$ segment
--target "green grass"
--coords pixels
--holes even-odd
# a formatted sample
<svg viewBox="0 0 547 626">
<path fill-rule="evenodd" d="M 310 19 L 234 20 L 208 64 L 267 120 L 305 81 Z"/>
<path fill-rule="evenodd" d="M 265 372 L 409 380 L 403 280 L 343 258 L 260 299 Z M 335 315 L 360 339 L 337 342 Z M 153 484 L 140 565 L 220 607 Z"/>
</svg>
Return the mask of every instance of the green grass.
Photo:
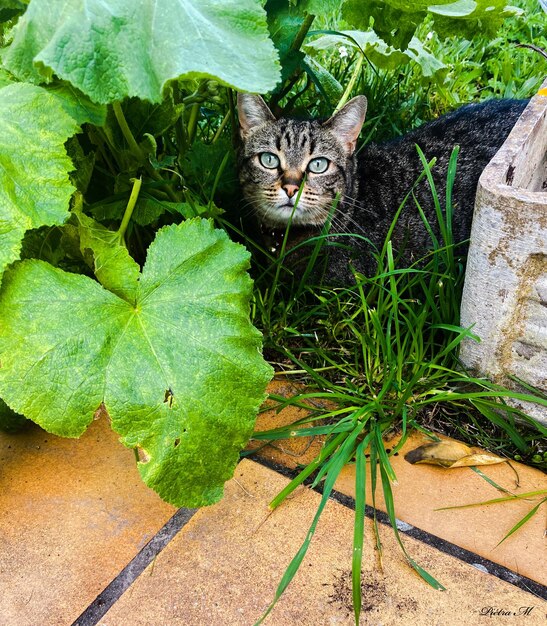
<svg viewBox="0 0 547 626">
<path fill-rule="evenodd" d="M 547 59 L 530 49 L 516 47 L 516 44 L 533 44 L 547 51 L 547 17 L 536 0 L 514 0 L 510 4 L 520 7 L 523 14 L 506 19 L 495 38 L 477 34 L 471 41 L 460 37 L 442 39 L 435 33 L 431 20 L 426 19 L 415 34 L 424 44 L 427 51 L 445 64 L 446 68 L 432 77 L 425 77 L 417 63 L 411 62 L 394 70 L 382 70 L 365 62 L 351 95 L 365 94 L 370 102 L 362 139 L 379 141 L 400 135 L 463 104 L 494 98 L 528 98 L 536 92 L 547 74 Z M 323 55 L 322 62 L 343 86 L 347 84 L 360 55 L 351 53 L 346 59 L 340 59 L 337 49 Z M 330 115 L 330 104 L 315 90 L 308 88 L 292 106 L 299 114 Z M 313 30 L 328 29 L 339 30 L 345 27 L 338 16 L 318 16 L 314 22 Z M 294 87 L 295 92 L 303 88 L 303 82 Z M 292 91 L 283 102 L 289 102 L 293 95 Z"/>
<path fill-rule="evenodd" d="M 329 397 L 337 406 L 336 415 L 326 415 L 328 420 L 335 419 L 333 434 L 350 428 L 349 415 L 362 410 L 373 416 L 382 432 L 411 425 L 443 432 L 511 458 L 516 458 L 539 466 L 545 463 L 536 423 L 503 400 L 519 394 L 467 373 L 459 363 L 458 352 L 463 339 L 475 340 L 472 331 L 459 327 L 459 306 L 464 279 L 463 260 L 455 255 L 450 224 L 452 215 L 450 194 L 457 171 L 455 149 L 448 169 L 447 198 L 441 199 L 437 196 L 429 165 L 421 153 L 424 173 L 432 190 L 442 241 L 436 239 L 418 204 L 417 208 L 433 238 L 431 253 L 410 268 L 401 268 L 394 257 L 389 238 L 377 256 L 377 273 L 369 278 L 355 272 L 355 283 L 345 288 L 330 288 L 313 283 L 318 274 L 311 268 L 320 258 L 319 249 L 328 238 L 327 230 L 310 242 L 309 267 L 295 275 L 283 264 L 289 255 L 284 249 L 257 280 L 253 310 L 254 322 L 264 333 L 266 354 L 280 372 L 307 385 L 312 391 L 294 400 Z M 286 430 L 271 434 L 277 438 L 287 436 Z M 534 396 L 542 404 L 546 399 Z"/>
<path fill-rule="evenodd" d="M 459 309 L 463 285 L 465 260 L 457 256 L 451 230 L 451 190 L 457 174 L 456 151 L 449 166 L 446 198 L 437 197 L 430 166 L 422 155 L 423 175 L 429 181 L 441 237 L 437 240 L 419 205 L 415 206 L 432 235 L 432 252 L 411 267 L 401 267 L 388 238 L 377 256 L 377 272 L 369 278 L 354 272 L 354 284 L 338 288 L 326 286 L 319 280 L 325 246 L 331 245 L 328 223 L 319 235 L 289 251 L 284 243 L 277 257 L 262 249 L 256 257 L 253 321 L 264 334 L 265 355 L 281 374 L 304 384 L 305 391 L 292 398 L 271 396 L 279 409 L 289 404 L 308 409 L 308 416 L 291 425 L 253 435 L 264 442 L 297 437 L 321 436 L 325 440 L 320 452 L 270 503 L 274 509 L 304 481 L 322 489 L 322 499 L 305 540 L 285 573 L 264 619 L 291 581 L 303 559 L 340 470 L 348 463 L 355 463 L 355 519 L 353 543 L 352 584 L 355 619 L 358 624 L 361 604 L 361 576 L 365 507 L 370 503 L 374 509 L 377 490 L 382 489 L 392 527 L 408 564 L 431 586 L 441 590 L 443 581 L 437 581 L 410 556 L 397 530 L 391 485 L 396 478 L 389 459 L 402 448 L 411 429 L 447 434 L 502 456 L 546 468 L 545 429 L 511 404 L 511 399 L 529 399 L 547 406 L 547 399 L 534 392 L 520 394 L 468 373 L 459 361 L 461 341 L 475 340 L 471 330 L 459 326 Z M 440 40 L 426 20 L 416 34 L 447 68 L 427 80 L 414 62 L 390 72 L 359 63 L 357 54 L 341 60 L 336 50 L 322 57 L 322 63 L 345 88 L 355 79 L 351 95 L 365 94 L 370 105 L 362 136 L 364 142 L 395 137 L 464 103 L 497 97 L 528 98 L 536 92 L 547 72 L 547 61 L 532 50 L 515 47 L 516 43 L 531 43 L 547 50 L 546 17 L 534 0 L 518 0 L 524 15 L 507 20 L 496 38 L 476 37 L 471 41 L 459 38 Z M 302 78 L 280 102 L 288 114 L 329 116 L 334 105 Z M 339 17 L 315 20 L 314 29 L 340 29 Z M 309 260 L 298 272 L 290 269 L 294 253 Z M 364 500 L 368 462 L 373 501 Z M 516 532 L 537 512 L 539 504 L 506 535 Z M 391 451 L 385 448 L 384 439 L 398 434 L 399 441 Z M 380 555 L 382 548 L 374 516 L 375 543 Z M 247 240 L 249 247 L 257 252 L 256 241 Z M 317 409 L 327 399 L 330 409 Z M 410 192 L 405 202 L 415 201 Z"/>
<path fill-rule="evenodd" d="M 470 330 L 459 327 L 459 305 L 464 274 L 462 260 L 456 256 L 451 227 L 451 191 L 457 173 L 455 148 L 448 168 L 447 197 L 439 198 L 432 179 L 431 164 L 419 153 L 435 204 L 442 240 L 432 236 L 432 252 L 409 268 L 399 268 L 388 234 L 384 247 L 377 255 L 377 272 L 370 278 L 354 272 L 355 284 L 344 288 L 326 288 L 313 283 L 319 248 L 329 239 L 326 230 L 310 244 L 309 267 L 297 276 L 284 266 L 285 248 L 257 282 L 254 309 L 254 321 L 264 331 L 267 354 L 287 376 L 298 377 L 307 387 L 307 391 L 292 398 L 273 397 L 279 408 L 291 404 L 308 408 L 316 400 L 330 399 L 332 410 L 311 409 L 309 416 L 289 426 L 255 434 L 256 439 L 268 441 L 305 436 L 324 436 L 324 444 L 317 458 L 300 472 L 270 504 L 273 509 L 307 479 L 313 479 L 312 486 L 322 485 L 322 500 L 305 540 L 282 579 L 264 619 L 289 584 L 303 560 L 324 507 L 342 467 L 350 462 L 355 463 L 356 498 L 352 579 L 355 619 L 358 624 L 361 602 L 361 571 L 365 502 L 365 449 L 370 455 L 370 469 L 373 494 L 381 487 L 391 525 L 407 562 L 432 588 L 443 589 L 442 583 L 431 576 L 408 553 L 395 524 L 396 518 L 391 485 L 397 480 L 389 459 L 402 448 L 412 427 L 427 432 L 432 428 L 448 434 L 460 434 L 467 424 L 469 436 L 459 437 L 511 458 L 518 456 L 532 462 L 535 454 L 544 463 L 544 452 L 533 445 L 545 438 L 547 430 L 509 403 L 510 399 L 532 400 L 547 407 L 547 399 L 539 395 L 521 394 L 468 374 L 459 362 L 458 353 L 462 341 L 475 339 Z M 388 452 L 383 444 L 386 434 L 400 433 L 398 444 Z M 539 505 L 509 532 L 515 532 L 538 511 Z M 427 229 L 434 233 L 420 206 L 416 203 Z M 375 519 L 376 546 L 382 551 Z M 439 427 L 438 415 L 449 428 Z"/>
</svg>

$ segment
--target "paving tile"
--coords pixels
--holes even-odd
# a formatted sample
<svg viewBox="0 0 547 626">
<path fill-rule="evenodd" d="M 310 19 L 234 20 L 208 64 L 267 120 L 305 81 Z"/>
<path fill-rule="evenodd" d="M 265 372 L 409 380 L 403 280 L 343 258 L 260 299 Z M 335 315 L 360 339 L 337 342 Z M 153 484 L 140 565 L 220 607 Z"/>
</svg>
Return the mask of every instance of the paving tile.
<svg viewBox="0 0 547 626">
<path fill-rule="evenodd" d="M 542 584 L 547 586 L 547 562 L 545 558 L 545 506 L 522 528 L 501 544 L 497 545 L 510 529 L 538 503 L 539 498 L 471 508 L 441 511 L 436 509 L 444 507 L 480 502 L 502 497 L 501 493 L 470 468 L 445 469 L 437 466 L 422 464 L 413 465 L 404 460 L 404 454 L 430 440 L 422 434 L 416 433 L 411 435 L 397 457 L 392 457 L 392 465 L 397 477 L 397 484 L 392 487 L 397 515 L 399 519 L 497 563 Z M 516 485 L 516 474 L 507 463 L 480 467 L 482 472 L 498 484 L 516 494 L 520 494 L 547 488 L 547 478 L 541 471 L 513 462 L 520 484 Z M 335 488 L 347 495 L 355 496 L 355 468 L 347 466 L 342 471 Z M 377 507 L 386 510 L 381 487 L 377 494 Z M 385 444 L 387 448 L 398 443 L 396 439 Z M 370 481 L 368 481 L 367 498 L 370 503 Z"/>
<path fill-rule="evenodd" d="M 398 456 L 390 458 L 399 483 L 393 487 L 397 517 L 405 522 L 442 538 L 542 584 L 547 584 L 547 559 L 538 557 L 544 553 L 545 512 L 540 510 L 522 529 L 500 545 L 495 547 L 505 534 L 538 502 L 525 500 L 474 508 L 446 511 L 435 510 L 443 507 L 484 501 L 504 495 L 469 468 L 446 469 L 424 464 L 412 465 L 403 459 L 406 452 L 430 440 L 417 432 L 411 436 Z M 266 446 L 257 453 L 260 458 L 292 468 L 310 462 L 320 450 L 321 439 L 296 438 L 274 442 L 276 447 Z M 517 494 L 547 488 L 547 477 L 540 471 L 512 461 L 520 483 L 516 486 L 516 474 L 507 463 L 483 467 L 482 471 L 498 484 Z M 288 407 L 277 413 L 273 410 L 262 413 L 257 423 L 258 429 L 263 430 L 289 424 L 305 416 L 305 410 Z M 355 474 L 352 465 L 343 469 L 335 488 L 344 494 L 355 497 Z M 269 392 L 285 396 L 302 392 L 302 387 L 279 379 Z M 377 508 L 386 511 L 381 488 L 377 490 Z M 371 501 L 370 480 L 367 480 L 367 504 Z M 387 448 L 394 447 L 398 437 L 386 444 Z"/>
<path fill-rule="evenodd" d="M 282 574 L 304 539 L 320 499 L 318 494 L 303 486 L 275 512 L 269 512 L 268 502 L 287 482 L 286 478 L 250 460 L 243 460 L 238 467 L 234 479 L 227 484 L 224 499 L 216 505 L 199 510 L 186 525 L 100 621 L 100 626 L 241 626 L 253 625 L 272 599 Z M 493 618 L 515 626 L 531 626 L 544 623 L 546 606 L 536 597 L 413 539 L 406 538 L 405 543 L 411 555 L 448 588 L 443 592 L 436 591 L 423 582 L 406 563 L 389 528 L 380 526 L 383 545 L 383 571 L 373 550 L 371 522 L 367 520 L 365 535 L 363 624 L 459 626 L 463 624 L 494 623 Z M 353 511 L 333 501 L 328 501 L 310 548 L 293 582 L 264 623 L 274 626 L 352 625 L 350 564 L 352 551 Z M 529 606 L 530 615 L 511 615 L 523 611 Z M 510 616 L 496 617 L 496 611 L 509 612 Z"/>
<path fill-rule="evenodd" d="M 91 424 L 89 429 L 79 440 L 54 437 L 35 426 L 17 435 L 0 434 L 0 625 L 5 626 L 63 626 L 71 624 L 102 590 L 168 520 L 175 511 L 142 483 L 135 465 L 133 453 L 120 444 L 104 417 Z"/>
</svg>

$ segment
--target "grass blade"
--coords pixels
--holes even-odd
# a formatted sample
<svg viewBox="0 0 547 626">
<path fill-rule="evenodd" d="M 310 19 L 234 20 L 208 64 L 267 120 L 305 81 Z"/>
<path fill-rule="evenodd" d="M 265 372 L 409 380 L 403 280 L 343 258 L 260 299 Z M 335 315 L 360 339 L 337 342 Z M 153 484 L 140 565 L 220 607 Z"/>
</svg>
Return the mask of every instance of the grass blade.
<svg viewBox="0 0 547 626">
<path fill-rule="evenodd" d="M 382 483 L 385 505 L 397 541 L 402 550 L 405 557 L 411 566 L 429 585 L 438 590 L 445 590 L 445 587 L 440 583 L 430 574 L 415 562 L 408 553 L 403 543 L 398 530 L 390 479 L 386 468 L 380 458 L 379 466 Z M 378 434 L 372 444 L 376 447 L 378 440 Z M 384 447 L 382 442 L 381 447 Z M 380 441 L 381 443 L 381 434 Z"/>
<path fill-rule="evenodd" d="M 294 577 L 300 566 L 308 549 L 312 538 L 316 530 L 317 524 L 324 509 L 340 472 L 355 452 L 355 441 L 363 429 L 360 423 L 339 448 L 335 456 L 335 460 L 328 471 L 321 500 L 304 541 L 297 553 L 293 558 L 286 570 L 279 584 L 275 594 L 274 599 L 260 619 L 256 622 L 256 626 L 262 623 L 267 616 L 271 611 Z"/>
<path fill-rule="evenodd" d="M 493 499 L 481 502 L 440 508 L 434 510 L 447 510 L 468 508 L 508 502 L 518 500 L 522 500 L 538 496 L 543 496 L 547 494 L 547 490 L 543 489 L 544 490 L 538 490 L 521 494 L 515 494 L 508 496 Z"/>
<path fill-rule="evenodd" d="M 546 502 L 547 502 L 547 498 L 544 498 L 519 521 L 503 538 L 495 547 L 497 547 L 507 539 L 532 518 L 538 511 L 540 506 Z"/>
<path fill-rule="evenodd" d="M 319 455 L 286 486 L 270 503 L 269 507 L 273 510 L 291 493 L 328 458 L 347 436 L 347 434 L 343 432 L 340 433 L 323 447 Z"/>
<path fill-rule="evenodd" d="M 364 534 L 365 509 L 366 505 L 366 463 L 365 450 L 370 439 L 370 435 L 359 444 L 356 453 L 355 488 L 355 514 L 352 565 L 352 594 L 355 620 L 355 624 L 358 625 L 362 605 L 361 588 L 362 561 Z"/>
</svg>

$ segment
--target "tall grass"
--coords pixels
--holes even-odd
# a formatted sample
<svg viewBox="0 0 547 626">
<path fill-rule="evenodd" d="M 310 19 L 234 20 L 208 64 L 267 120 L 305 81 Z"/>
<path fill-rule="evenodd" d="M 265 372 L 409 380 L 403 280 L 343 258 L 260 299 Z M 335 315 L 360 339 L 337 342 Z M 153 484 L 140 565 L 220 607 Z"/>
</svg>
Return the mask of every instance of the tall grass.
<svg viewBox="0 0 547 626">
<path fill-rule="evenodd" d="M 451 227 L 452 211 L 451 192 L 456 174 L 457 148 L 453 152 L 448 170 L 446 198 L 440 198 L 433 182 L 431 166 L 420 151 L 420 156 L 436 210 L 438 228 L 433 228 L 411 190 L 404 202 L 413 200 L 431 236 L 432 251 L 409 268 L 400 268 L 391 245 L 390 232 L 382 249 L 376 254 L 377 270 L 371 278 L 354 271 L 354 284 L 345 288 L 332 289 L 302 285 L 300 278 L 284 267 L 285 249 L 272 270 L 274 278 L 258 284 L 254 310 L 255 322 L 264 329 L 269 351 L 275 350 L 285 365 L 286 375 L 300 375 L 309 387 L 307 391 L 292 398 L 274 397 L 280 408 L 288 404 L 307 406 L 308 401 L 329 399 L 333 408 L 326 411 L 312 410 L 309 416 L 289 426 L 255 434 L 256 439 L 271 440 L 314 435 L 324 435 L 324 444 L 317 458 L 304 468 L 271 503 L 272 508 L 279 506 L 288 495 L 308 478 L 313 477 L 312 486 L 323 485 L 321 503 L 304 542 L 283 577 L 269 611 L 289 584 L 303 559 L 329 495 L 342 468 L 347 462 L 355 462 L 356 504 L 352 578 L 355 619 L 358 624 L 361 602 L 361 569 L 365 505 L 365 448 L 370 455 L 370 471 L 373 493 L 381 486 L 390 521 L 406 560 L 426 582 L 439 590 L 443 586 L 415 562 L 407 552 L 397 530 L 391 485 L 396 479 L 389 458 L 401 449 L 411 428 L 424 429 L 423 418 L 432 406 L 442 412 L 472 415 L 492 424 L 524 455 L 530 446 L 514 420 L 521 419 L 540 435 L 547 431 L 526 415 L 505 401 L 509 398 L 527 399 L 547 407 L 547 399 L 529 394 L 519 394 L 469 374 L 459 363 L 458 350 L 464 338 L 474 339 L 472 330 L 459 327 L 459 305 L 464 274 L 462 261 L 456 256 Z M 329 235 L 324 231 L 312 241 L 309 264 L 304 273 L 309 277 L 317 276 L 313 268 Z M 388 453 L 383 442 L 386 432 L 400 432 L 398 444 Z M 377 546 L 382 545 L 376 532 Z"/>
</svg>

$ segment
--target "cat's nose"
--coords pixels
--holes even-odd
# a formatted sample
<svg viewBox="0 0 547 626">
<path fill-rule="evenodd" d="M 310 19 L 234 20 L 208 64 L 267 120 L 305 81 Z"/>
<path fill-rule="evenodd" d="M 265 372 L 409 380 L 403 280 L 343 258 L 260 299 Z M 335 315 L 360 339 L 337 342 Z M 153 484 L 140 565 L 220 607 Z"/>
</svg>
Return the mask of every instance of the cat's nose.
<svg viewBox="0 0 547 626">
<path fill-rule="evenodd" d="M 297 193 L 299 189 L 299 185 L 287 183 L 288 184 L 283 184 L 282 187 L 285 192 L 289 198 L 291 198 Z"/>
</svg>

